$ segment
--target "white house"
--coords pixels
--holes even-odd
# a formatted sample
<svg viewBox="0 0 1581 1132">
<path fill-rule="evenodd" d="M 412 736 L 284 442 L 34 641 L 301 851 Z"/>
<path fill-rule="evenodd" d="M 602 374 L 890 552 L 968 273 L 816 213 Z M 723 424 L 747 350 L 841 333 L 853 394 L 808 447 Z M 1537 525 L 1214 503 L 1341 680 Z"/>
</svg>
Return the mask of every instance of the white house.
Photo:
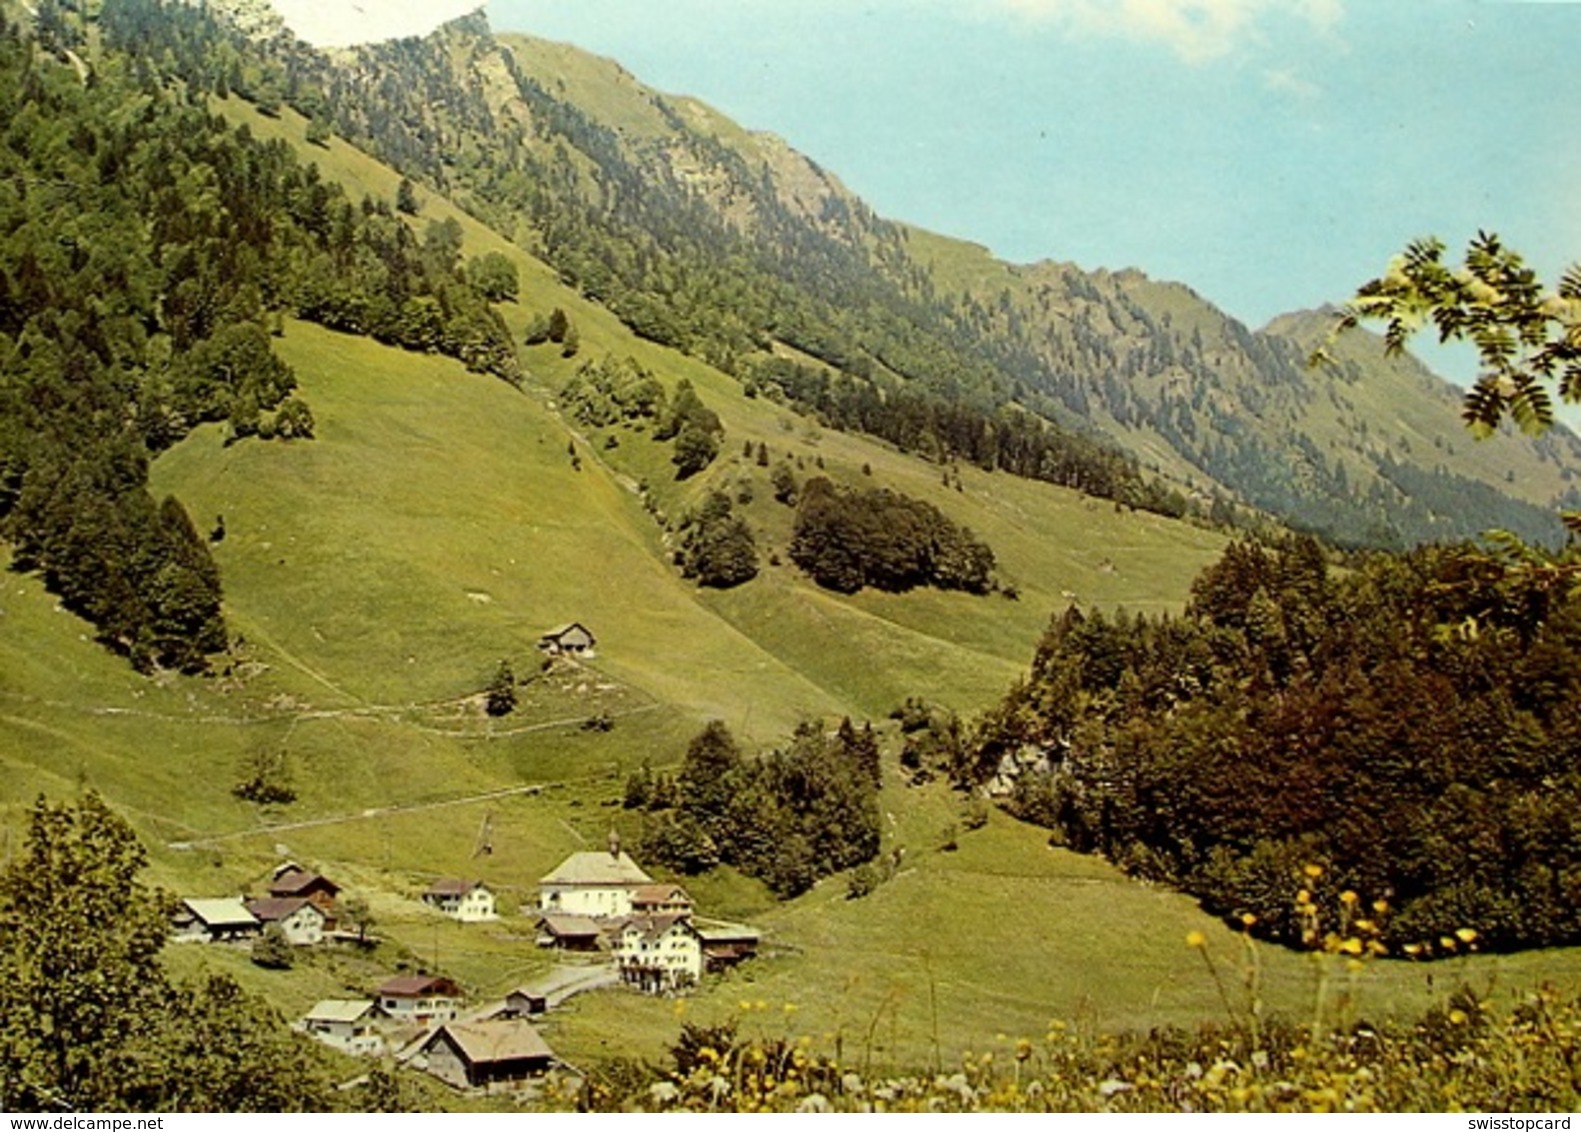
<svg viewBox="0 0 1581 1132">
<path fill-rule="evenodd" d="M 328 917 L 322 907 L 306 896 L 274 897 L 252 900 L 247 905 L 247 910 L 263 925 L 278 923 L 288 943 L 298 947 L 323 943 Z"/>
<path fill-rule="evenodd" d="M 374 997 L 380 1009 L 394 1021 L 424 1026 L 453 1020 L 459 1012 L 463 1001 L 463 995 L 459 986 L 450 979 L 440 976 L 410 975 L 391 978 L 377 988 Z"/>
<path fill-rule="evenodd" d="M 693 984 L 701 977 L 705 965 L 702 939 L 688 917 L 683 915 L 632 916 L 610 934 L 612 956 L 623 980 L 651 992 L 670 990 Z"/>
<path fill-rule="evenodd" d="M 444 879 L 435 882 L 421 897 L 424 903 L 459 921 L 466 922 L 477 922 L 497 919 L 496 898 L 492 891 L 480 881 L 474 882 L 456 879 Z"/>
<path fill-rule="evenodd" d="M 172 920 L 173 940 L 177 942 L 221 942 L 248 939 L 261 933 L 263 924 L 248 911 L 239 897 L 210 899 L 196 898 L 184 899 Z"/>
<path fill-rule="evenodd" d="M 384 1041 L 375 1024 L 385 1015 L 376 1003 L 366 1000 L 323 1000 L 316 1004 L 300 1021 L 297 1028 L 323 1043 L 354 1056 L 382 1056 L 385 1047 Z"/>
<path fill-rule="evenodd" d="M 574 853 L 552 872 L 541 879 L 539 907 L 540 912 L 560 913 L 601 918 L 614 918 L 630 915 L 633 911 L 633 898 L 638 889 L 652 885 L 654 881 L 620 847 L 618 836 L 611 834 L 609 851 Z"/>
</svg>

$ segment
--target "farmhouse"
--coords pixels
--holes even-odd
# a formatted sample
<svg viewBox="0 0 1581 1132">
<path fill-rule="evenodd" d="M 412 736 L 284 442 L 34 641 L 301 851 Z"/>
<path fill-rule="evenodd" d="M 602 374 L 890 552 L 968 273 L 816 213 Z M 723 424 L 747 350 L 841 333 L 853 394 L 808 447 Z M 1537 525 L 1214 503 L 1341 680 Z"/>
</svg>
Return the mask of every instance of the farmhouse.
<svg viewBox="0 0 1581 1132">
<path fill-rule="evenodd" d="M 271 897 L 247 902 L 246 909 L 263 925 L 278 923 L 287 942 L 295 946 L 315 945 L 323 942 L 328 917 L 324 911 L 307 897 Z"/>
<path fill-rule="evenodd" d="M 702 940 L 688 917 L 680 915 L 633 916 L 611 931 L 611 950 L 622 980 L 650 992 L 670 990 L 696 983 L 704 971 Z"/>
<path fill-rule="evenodd" d="M 667 914 L 690 915 L 694 908 L 694 902 L 684 888 L 671 884 L 652 884 L 638 887 L 632 894 L 632 911 L 637 914 Z"/>
<path fill-rule="evenodd" d="M 324 912 L 326 917 L 326 930 L 335 927 L 335 905 L 340 889 L 339 885 L 325 877 L 293 862 L 287 862 L 274 870 L 269 886 L 269 896 L 276 898 L 303 897 L 310 900 Z"/>
<path fill-rule="evenodd" d="M 537 922 L 539 946 L 577 952 L 597 952 L 603 932 L 602 924 L 590 917 L 570 914 L 546 913 Z"/>
<path fill-rule="evenodd" d="M 297 1028 L 323 1043 L 354 1056 L 381 1056 L 384 1051 L 384 1039 L 375 1026 L 385 1015 L 376 1003 L 366 1000 L 331 1000 L 320 1001 L 299 1022 Z"/>
<path fill-rule="evenodd" d="M 183 899 L 180 907 L 172 919 L 173 939 L 178 942 L 224 942 L 248 939 L 261 933 L 263 926 L 244 905 L 239 897 L 212 899 Z"/>
<path fill-rule="evenodd" d="M 551 657 L 564 656 L 577 656 L 592 659 L 595 655 L 596 637 L 580 623 L 573 622 L 544 632 L 540 637 L 537 647 Z"/>
<path fill-rule="evenodd" d="M 435 882 L 422 896 L 422 902 L 461 922 L 479 922 L 497 919 L 495 894 L 482 882 L 453 879 L 444 879 Z"/>
<path fill-rule="evenodd" d="M 747 926 L 716 921 L 697 921 L 693 925 L 701 941 L 706 970 L 712 972 L 727 969 L 756 956 L 761 933 Z"/>
<path fill-rule="evenodd" d="M 410 975 L 391 978 L 377 988 L 374 995 L 377 1004 L 392 1019 L 399 1022 L 426 1025 L 451 1021 L 458 1014 L 463 998 L 462 990 L 450 979 L 440 976 Z"/>
<path fill-rule="evenodd" d="M 633 897 L 637 890 L 655 882 L 620 847 L 618 835 L 611 833 L 608 852 L 575 852 L 552 872 L 541 879 L 539 909 L 547 913 L 569 913 L 574 915 L 611 918 L 629 915 L 633 910 Z"/>
<path fill-rule="evenodd" d="M 519 1019 L 495 1019 L 473 1023 L 450 1023 L 440 1027 L 422 1046 L 420 1052 L 428 1072 L 456 1088 L 493 1090 L 517 1084 L 542 1074 L 554 1064 L 554 1054 L 531 1024 Z"/>
<path fill-rule="evenodd" d="M 505 1018 L 528 1018 L 544 1014 L 548 1011 L 548 993 L 542 987 L 535 985 L 521 986 L 512 991 L 506 996 L 504 1008 L 497 1017 Z"/>
</svg>

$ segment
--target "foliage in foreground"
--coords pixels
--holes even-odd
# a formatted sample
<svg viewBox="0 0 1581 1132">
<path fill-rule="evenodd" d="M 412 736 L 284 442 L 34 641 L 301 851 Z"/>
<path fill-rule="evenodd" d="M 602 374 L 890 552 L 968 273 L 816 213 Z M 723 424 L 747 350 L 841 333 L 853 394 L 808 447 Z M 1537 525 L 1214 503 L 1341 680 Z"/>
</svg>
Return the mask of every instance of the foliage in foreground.
<svg viewBox="0 0 1581 1132">
<path fill-rule="evenodd" d="M 1581 1105 L 1581 999 L 1547 990 L 1532 993 L 1502 1014 L 1464 988 L 1413 1025 L 1384 1027 L 1356 1021 L 1338 1027 L 1241 1018 L 1225 1026 L 1119 1035 L 1087 1034 L 1056 1019 L 1039 1040 L 1002 1036 L 993 1050 L 964 1054 L 959 1061 L 905 1074 L 875 1073 L 858 1058 L 832 1052 L 807 1036 L 740 1035 L 738 1023 L 706 1028 L 686 1025 L 666 1067 L 619 1062 L 594 1069 L 578 1093 L 560 1100 L 583 1111 L 880 1112 L 1233 1112 L 1572 1111 Z"/>
<path fill-rule="evenodd" d="M 0 1109 L 7 1111 L 290 1111 L 327 1109 L 333 1097 L 304 1040 L 290 1033 L 273 1010 L 253 999 L 227 976 L 214 976 L 198 985 L 173 985 L 157 958 L 168 934 L 166 898 L 137 881 L 145 854 L 129 827 L 93 792 L 74 805 L 35 803 L 26 847 L 0 874 Z"/>
</svg>

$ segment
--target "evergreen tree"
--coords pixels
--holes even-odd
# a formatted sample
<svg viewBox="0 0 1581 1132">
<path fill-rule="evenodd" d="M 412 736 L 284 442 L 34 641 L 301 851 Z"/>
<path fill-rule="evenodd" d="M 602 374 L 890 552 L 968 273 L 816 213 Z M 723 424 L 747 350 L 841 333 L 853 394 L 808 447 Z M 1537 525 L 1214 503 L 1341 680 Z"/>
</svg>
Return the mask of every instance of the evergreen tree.
<svg viewBox="0 0 1581 1132">
<path fill-rule="evenodd" d="M 419 211 L 420 206 L 413 183 L 409 178 L 402 177 L 398 185 L 396 200 L 396 207 L 399 212 L 414 217 Z"/>
<path fill-rule="evenodd" d="M 517 703 L 516 680 L 513 669 L 508 660 L 502 658 L 485 692 L 485 707 L 487 714 L 493 717 L 502 717 L 510 714 L 515 708 Z"/>
</svg>

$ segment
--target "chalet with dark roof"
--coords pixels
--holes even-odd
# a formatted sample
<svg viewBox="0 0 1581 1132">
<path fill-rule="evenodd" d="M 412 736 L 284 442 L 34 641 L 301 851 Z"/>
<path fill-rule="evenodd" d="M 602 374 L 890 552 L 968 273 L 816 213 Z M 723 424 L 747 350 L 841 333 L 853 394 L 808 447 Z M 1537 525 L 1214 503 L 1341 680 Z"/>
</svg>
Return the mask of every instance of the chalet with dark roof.
<svg viewBox="0 0 1581 1132">
<path fill-rule="evenodd" d="M 471 881 L 447 878 L 434 882 L 422 895 L 423 903 L 440 911 L 454 919 L 464 922 L 482 922 L 497 918 L 495 894 L 481 881 Z"/>
<path fill-rule="evenodd" d="M 324 912 L 326 919 L 326 930 L 335 927 L 336 900 L 342 888 L 330 879 L 292 862 L 288 862 L 275 869 L 269 884 L 269 896 L 273 898 L 303 897 L 310 900 Z"/>
<path fill-rule="evenodd" d="M 595 656 L 596 637 L 578 621 L 558 626 L 541 634 L 537 647 L 551 657 L 572 656 L 591 658 Z"/>
<path fill-rule="evenodd" d="M 456 1088 L 495 1091 L 508 1090 L 545 1073 L 554 1063 L 556 1057 L 532 1024 L 517 1018 L 502 1018 L 470 1023 L 448 1023 L 440 1027 L 420 1048 L 422 1063 L 428 1072 Z"/>
<path fill-rule="evenodd" d="M 454 981 L 442 976 L 407 975 L 389 978 L 374 991 L 374 999 L 381 1009 L 395 1021 L 425 1026 L 452 1021 L 459 1012 L 464 1000 L 463 991 Z"/>
<path fill-rule="evenodd" d="M 265 927 L 272 923 L 278 924 L 287 942 L 295 946 L 310 946 L 323 942 L 329 917 L 319 906 L 306 896 L 272 897 L 249 901 L 245 907 Z"/>
</svg>

